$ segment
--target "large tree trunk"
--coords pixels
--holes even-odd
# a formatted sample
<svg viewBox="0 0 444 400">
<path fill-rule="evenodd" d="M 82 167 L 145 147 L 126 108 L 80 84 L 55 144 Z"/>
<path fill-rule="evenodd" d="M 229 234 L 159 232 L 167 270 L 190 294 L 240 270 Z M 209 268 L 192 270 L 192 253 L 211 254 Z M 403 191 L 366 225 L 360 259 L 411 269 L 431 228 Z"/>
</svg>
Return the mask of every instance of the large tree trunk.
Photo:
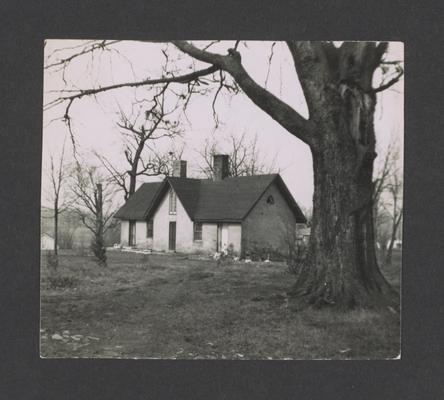
<svg viewBox="0 0 444 400">
<path fill-rule="evenodd" d="M 313 153 L 314 179 L 314 199 L 312 229 L 307 258 L 301 266 L 295 288 L 295 293 L 303 296 L 309 303 L 317 305 L 330 304 L 347 307 L 375 305 L 384 302 L 394 302 L 394 292 L 381 273 L 377 265 L 374 235 L 372 196 L 372 169 L 373 161 L 371 157 L 357 169 L 358 156 L 353 143 L 338 142 L 336 135 L 331 138 L 327 131 L 319 151 Z"/>
<path fill-rule="evenodd" d="M 316 141 L 310 143 L 313 158 L 314 178 L 314 189 L 312 231 L 306 260 L 300 267 L 297 281 L 294 288 L 294 292 L 304 297 L 309 303 L 318 305 L 331 304 L 348 308 L 374 306 L 389 304 L 395 305 L 398 301 L 396 292 L 388 283 L 378 267 L 376 255 L 373 210 L 373 165 L 376 155 L 375 151 L 374 112 L 377 96 L 370 90 L 374 66 L 369 62 L 366 47 L 357 47 L 351 44 L 349 53 L 345 47 L 336 72 L 339 79 L 335 90 L 325 90 L 322 96 L 311 98 L 312 106 L 317 112 L 317 119 L 316 123 L 319 134 Z"/>
</svg>

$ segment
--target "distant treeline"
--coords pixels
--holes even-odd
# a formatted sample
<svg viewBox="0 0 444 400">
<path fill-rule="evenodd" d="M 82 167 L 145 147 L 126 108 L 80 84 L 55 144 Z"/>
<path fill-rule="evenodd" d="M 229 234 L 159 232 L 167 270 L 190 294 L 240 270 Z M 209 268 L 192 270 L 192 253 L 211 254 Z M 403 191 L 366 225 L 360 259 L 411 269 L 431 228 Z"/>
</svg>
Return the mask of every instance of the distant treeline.
<svg viewBox="0 0 444 400">
<path fill-rule="evenodd" d="M 58 231 L 59 237 L 59 249 L 87 249 L 90 245 L 92 237 L 91 233 L 82 223 L 79 216 L 73 211 L 67 210 L 60 214 L 59 219 L 59 227 Z M 54 238 L 54 225 L 53 210 L 47 207 L 41 207 L 41 234 L 45 233 Z M 105 235 L 105 246 L 111 246 L 115 243 L 120 243 L 120 223 L 117 223 L 116 225 L 108 230 Z"/>
</svg>

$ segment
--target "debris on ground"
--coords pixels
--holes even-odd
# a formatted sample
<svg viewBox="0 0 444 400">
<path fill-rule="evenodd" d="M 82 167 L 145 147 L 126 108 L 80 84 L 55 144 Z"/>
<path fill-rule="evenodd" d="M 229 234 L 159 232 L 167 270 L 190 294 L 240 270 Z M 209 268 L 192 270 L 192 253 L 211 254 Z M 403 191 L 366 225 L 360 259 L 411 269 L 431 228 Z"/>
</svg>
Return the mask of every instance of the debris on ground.
<svg viewBox="0 0 444 400">
<path fill-rule="evenodd" d="M 50 337 L 54 340 L 63 340 L 63 337 L 57 333 L 54 334 Z"/>
</svg>

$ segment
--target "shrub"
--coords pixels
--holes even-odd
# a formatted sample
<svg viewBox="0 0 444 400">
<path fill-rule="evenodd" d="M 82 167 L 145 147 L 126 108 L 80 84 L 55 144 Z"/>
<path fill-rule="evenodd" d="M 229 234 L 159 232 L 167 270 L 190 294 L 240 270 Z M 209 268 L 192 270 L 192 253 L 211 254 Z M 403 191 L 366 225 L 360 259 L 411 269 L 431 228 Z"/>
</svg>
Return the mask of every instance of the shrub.
<svg viewBox="0 0 444 400">
<path fill-rule="evenodd" d="M 66 288 L 70 288 L 74 287 L 78 285 L 79 281 L 78 279 L 72 276 L 65 276 L 58 274 L 53 274 L 55 275 L 50 275 L 48 278 L 50 288 L 55 289 Z"/>
<path fill-rule="evenodd" d="M 58 256 L 52 251 L 48 251 L 46 257 L 46 264 L 49 269 L 56 270 L 58 267 Z"/>
<path fill-rule="evenodd" d="M 71 229 L 66 227 L 62 229 L 61 229 L 58 236 L 60 248 L 65 249 L 73 249 L 75 228 Z"/>
<path fill-rule="evenodd" d="M 289 252 L 287 258 L 287 264 L 288 268 L 291 273 L 297 274 L 300 266 L 305 260 L 308 247 L 307 244 L 301 241 L 295 241 L 293 245 L 289 247 Z"/>
</svg>

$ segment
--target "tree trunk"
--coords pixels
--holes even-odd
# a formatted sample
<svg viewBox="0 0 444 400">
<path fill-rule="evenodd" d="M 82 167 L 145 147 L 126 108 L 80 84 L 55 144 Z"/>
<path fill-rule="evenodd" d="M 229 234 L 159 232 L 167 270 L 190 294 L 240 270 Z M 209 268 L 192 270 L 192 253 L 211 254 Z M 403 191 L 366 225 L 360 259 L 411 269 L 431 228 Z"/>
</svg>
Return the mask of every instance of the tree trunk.
<svg viewBox="0 0 444 400">
<path fill-rule="evenodd" d="M 299 268 L 297 281 L 293 292 L 300 295 L 311 304 L 320 305 L 329 304 L 344 308 L 369 307 L 398 303 L 396 291 L 388 283 L 378 267 L 376 255 L 373 210 L 373 163 L 376 156 L 373 120 L 376 100 L 374 95 L 367 93 L 358 86 L 346 86 L 337 97 L 333 96 L 324 101 L 324 111 L 317 124 L 321 132 L 316 142 L 311 145 L 313 159 L 314 185 L 312 230 L 306 259 Z"/>
<path fill-rule="evenodd" d="M 54 203 L 54 253 L 57 257 L 58 253 L 58 219 L 59 213 L 58 204 L 58 200 L 55 200 Z"/>
<path fill-rule="evenodd" d="M 365 162 L 360 171 L 356 170 L 356 152 L 352 143 L 325 144 L 321 146 L 321 150 L 313 153 L 314 179 L 314 187 L 312 229 L 307 256 L 298 273 L 298 279 L 295 286 L 295 293 L 304 297 L 312 305 L 333 304 L 347 308 L 372 305 L 387 301 L 393 302 L 395 293 L 381 273 L 377 264 L 374 236 L 372 193 L 372 172 L 373 160 Z"/>
<path fill-rule="evenodd" d="M 128 193 L 128 198 L 130 197 L 135 193 L 136 189 L 136 183 L 137 177 L 138 167 L 145 144 L 145 143 L 147 139 L 140 139 L 140 140 L 133 159 L 131 163 L 131 170 L 129 171 L 130 181 Z"/>
<path fill-rule="evenodd" d="M 106 250 L 104 240 L 104 234 L 103 211 L 103 202 L 102 185 L 97 183 L 96 206 L 96 212 L 95 231 L 93 241 L 91 245 L 92 250 L 97 260 L 97 263 L 101 266 L 106 266 L 107 259 L 106 254 Z"/>
<path fill-rule="evenodd" d="M 132 168 L 132 171 L 129 173 L 130 179 L 128 194 L 128 198 L 127 199 L 133 195 L 135 193 L 136 189 L 136 168 Z"/>
</svg>

